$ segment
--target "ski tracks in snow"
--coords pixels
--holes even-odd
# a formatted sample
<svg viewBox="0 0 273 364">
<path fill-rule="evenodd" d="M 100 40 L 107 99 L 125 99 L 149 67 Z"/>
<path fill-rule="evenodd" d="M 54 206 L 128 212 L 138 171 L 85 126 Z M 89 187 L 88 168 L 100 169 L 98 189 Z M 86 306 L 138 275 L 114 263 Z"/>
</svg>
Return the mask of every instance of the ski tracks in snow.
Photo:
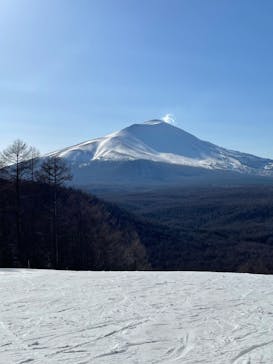
<svg viewBox="0 0 273 364">
<path fill-rule="evenodd" d="M 0 272 L 1 309 L 0 314 L 0 363 L 21 364 L 55 364 L 59 363 L 72 364 L 173 364 L 178 363 L 227 364 L 273 364 L 273 277 L 238 274 L 181 272 L 72 272 L 27 270 L 2 270 Z"/>
</svg>

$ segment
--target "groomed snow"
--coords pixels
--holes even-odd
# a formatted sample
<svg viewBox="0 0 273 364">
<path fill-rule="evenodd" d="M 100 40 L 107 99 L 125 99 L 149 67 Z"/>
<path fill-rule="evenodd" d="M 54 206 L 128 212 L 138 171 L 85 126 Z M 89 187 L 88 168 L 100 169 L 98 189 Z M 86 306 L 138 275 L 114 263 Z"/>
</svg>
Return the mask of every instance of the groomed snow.
<svg viewBox="0 0 273 364">
<path fill-rule="evenodd" d="M 0 363 L 7 364 L 41 363 L 46 364 L 64 363 L 69 364 L 118 364 L 189 363 L 216 364 L 221 363 L 244 364 L 273 363 L 273 277 L 259 275 L 182 272 L 73 272 L 1 269 L 0 274 L 1 309 L 0 314 Z"/>
</svg>

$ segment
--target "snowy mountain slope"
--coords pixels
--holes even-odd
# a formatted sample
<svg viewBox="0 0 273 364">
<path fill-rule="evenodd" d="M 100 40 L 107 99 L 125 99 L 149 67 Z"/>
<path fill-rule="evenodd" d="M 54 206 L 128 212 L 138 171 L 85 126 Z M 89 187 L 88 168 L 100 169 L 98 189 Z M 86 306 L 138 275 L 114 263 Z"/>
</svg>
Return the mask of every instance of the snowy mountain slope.
<svg viewBox="0 0 273 364">
<path fill-rule="evenodd" d="M 273 355 L 272 329 L 273 325 L 272 302 L 273 297 L 272 288 L 273 276 L 240 274 L 181 272 L 81 272 L 34 270 L 2 269 L 0 273 L 1 284 L 0 289 L 1 298 L 0 319 L 0 362 L 19 364 L 27 363 L 38 364 L 53 363 L 80 364 L 130 364 L 134 363 L 149 364 L 153 363 L 168 364 L 175 363 L 182 364 L 237 364 L 256 363 L 271 364 Z"/>
<path fill-rule="evenodd" d="M 202 170 L 238 172 L 242 174 L 261 176 L 273 176 L 273 160 L 261 158 L 251 155 L 225 149 L 208 142 L 201 140 L 179 128 L 160 120 L 153 120 L 140 124 L 134 124 L 122 130 L 101 138 L 94 139 L 53 153 L 53 154 L 66 159 L 73 167 L 76 180 L 78 175 L 86 175 L 80 180 L 88 178 L 88 173 L 84 171 L 79 172 L 79 169 L 87 169 L 105 167 L 102 163 L 106 162 L 107 169 L 119 169 L 122 164 L 123 170 L 126 162 L 139 161 L 147 161 L 152 163 L 149 168 L 154 169 L 154 163 L 166 165 L 172 165 L 177 170 L 177 166 L 184 167 L 197 168 Z M 165 179 L 164 172 L 159 178 Z M 172 172 L 168 171 L 170 179 L 172 176 Z"/>
</svg>

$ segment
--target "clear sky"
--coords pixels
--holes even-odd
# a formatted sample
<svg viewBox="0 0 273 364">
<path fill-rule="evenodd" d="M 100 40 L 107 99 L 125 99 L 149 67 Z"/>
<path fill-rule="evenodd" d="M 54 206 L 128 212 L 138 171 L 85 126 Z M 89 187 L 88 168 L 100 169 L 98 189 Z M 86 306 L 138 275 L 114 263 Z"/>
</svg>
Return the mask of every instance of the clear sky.
<svg viewBox="0 0 273 364">
<path fill-rule="evenodd" d="M 273 0 L 70 0 L 0 0 L 0 150 L 18 137 L 46 152 L 70 145 L 118 130 L 132 123 L 160 117 L 168 113 L 173 113 L 179 126 L 201 138 L 226 147 L 273 158 Z"/>
</svg>

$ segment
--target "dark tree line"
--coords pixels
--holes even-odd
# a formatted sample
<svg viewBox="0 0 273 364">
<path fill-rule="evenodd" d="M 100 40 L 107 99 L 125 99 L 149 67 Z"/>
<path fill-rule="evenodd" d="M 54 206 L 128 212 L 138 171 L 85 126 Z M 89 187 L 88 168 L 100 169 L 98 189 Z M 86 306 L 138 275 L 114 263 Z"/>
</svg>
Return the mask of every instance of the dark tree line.
<svg viewBox="0 0 273 364">
<path fill-rule="evenodd" d="M 24 142 L 18 139 L 0 153 L 0 160 L 1 172 L 0 176 L 9 181 L 15 192 L 15 201 L 14 205 L 16 225 L 16 246 L 15 250 L 20 251 L 22 250 L 22 216 L 23 212 L 22 207 L 22 183 L 25 181 L 38 181 L 52 186 L 52 193 L 49 200 L 51 204 L 50 212 L 52 224 L 51 225 L 51 238 L 55 257 L 54 266 L 58 268 L 58 237 L 57 220 L 58 216 L 57 203 L 57 188 L 72 178 L 68 168 L 63 160 L 53 155 L 44 159 L 39 162 L 40 153 L 35 147 L 29 146 Z M 28 266 L 30 265 L 29 254 L 30 246 L 25 246 L 27 256 Z"/>
<path fill-rule="evenodd" d="M 38 181 L 48 184 L 51 188 L 50 200 L 51 219 L 51 223 L 52 245 L 52 250 L 55 252 L 54 257 L 54 266 L 59 268 L 59 253 L 58 230 L 58 221 L 59 217 L 58 202 L 58 195 L 59 187 L 63 185 L 66 181 L 71 180 L 72 176 L 69 169 L 64 160 L 54 156 L 47 158 L 41 165 L 40 169 L 36 173 Z"/>
<path fill-rule="evenodd" d="M 117 224 L 121 213 L 91 196 L 64 186 L 72 178 L 71 173 L 64 160 L 55 156 L 50 156 L 41 158 L 38 150 L 17 139 L 15 142 L 0 154 L 0 266 L 15 267 L 49 268 L 68 269 L 143 269 L 148 267 L 145 251 L 134 228 L 129 219 L 125 217 L 121 225 Z"/>
<path fill-rule="evenodd" d="M 256 185 L 256 186 L 184 188 L 161 189 L 144 192 L 139 191 L 131 192 L 112 192 L 101 196 L 116 203 L 137 215 L 138 225 L 138 231 L 146 250 L 153 269 L 166 270 L 191 270 L 214 271 L 243 272 L 273 274 L 273 186 Z"/>
</svg>

